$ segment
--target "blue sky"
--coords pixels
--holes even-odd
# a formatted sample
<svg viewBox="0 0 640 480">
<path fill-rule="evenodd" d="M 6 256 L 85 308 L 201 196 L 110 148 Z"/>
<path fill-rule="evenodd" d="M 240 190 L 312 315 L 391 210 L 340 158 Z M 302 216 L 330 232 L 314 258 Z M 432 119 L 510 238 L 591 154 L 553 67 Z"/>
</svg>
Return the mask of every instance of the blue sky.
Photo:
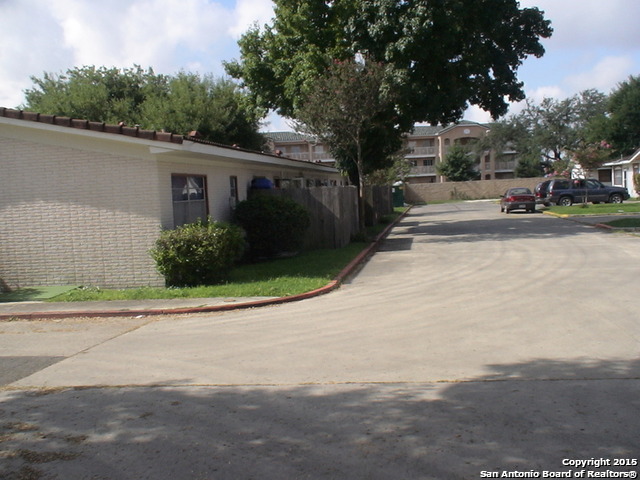
<svg viewBox="0 0 640 480">
<path fill-rule="evenodd" d="M 138 64 L 144 68 L 152 67 L 156 73 L 172 74 L 181 70 L 219 76 L 224 74 L 222 61 L 238 58 L 237 39 L 254 21 L 261 25 L 269 21 L 273 14 L 272 1 L 265 0 L 0 0 L 0 106 L 15 108 L 24 101 L 23 91 L 32 86 L 30 76 L 42 76 L 43 72 L 61 73 L 75 66 L 86 65 L 128 67 Z M 538 6 L 552 22 L 554 37 L 543 42 L 547 52 L 542 59 L 528 58 L 519 71 L 519 77 L 525 84 L 525 92 L 530 99 L 539 100 L 544 97 L 565 98 L 588 88 L 593 88 L 608 93 L 631 75 L 640 75 L 640 30 L 636 27 L 640 13 L 640 0 L 520 0 L 521 7 Z M 271 115 L 265 130 L 291 130 L 286 121 Z M 488 115 L 476 108 L 467 110 L 466 119 L 476 121 L 489 121 Z M 511 110 L 514 114 L 521 107 L 514 105 Z"/>
</svg>

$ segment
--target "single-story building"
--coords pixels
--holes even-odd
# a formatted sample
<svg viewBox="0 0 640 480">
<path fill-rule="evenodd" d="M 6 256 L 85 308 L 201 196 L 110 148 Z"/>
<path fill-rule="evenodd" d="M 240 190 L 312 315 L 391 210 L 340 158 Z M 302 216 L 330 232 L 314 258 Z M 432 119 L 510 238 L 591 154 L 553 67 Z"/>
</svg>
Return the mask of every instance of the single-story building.
<svg viewBox="0 0 640 480">
<path fill-rule="evenodd" d="M 640 149 L 637 149 L 631 156 L 622 158 L 618 160 L 606 163 L 598 170 L 599 179 L 605 183 L 626 188 L 632 197 L 638 197 L 637 191 L 640 189 L 640 185 L 635 185 L 634 180 L 634 175 L 640 174 Z"/>
<path fill-rule="evenodd" d="M 332 167 L 202 141 L 195 136 L 185 136 L 136 128 L 0 108 L 0 289 L 47 285 L 87 285 L 117 288 L 165 285 L 148 253 L 161 231 L 209 215 L 215 220 L 230 220 L 233 206 L 246 198 L 252 182 L 267 180 L 276 187 L 299 187 L 342 184 L 344 178 Z"/>
</svg>

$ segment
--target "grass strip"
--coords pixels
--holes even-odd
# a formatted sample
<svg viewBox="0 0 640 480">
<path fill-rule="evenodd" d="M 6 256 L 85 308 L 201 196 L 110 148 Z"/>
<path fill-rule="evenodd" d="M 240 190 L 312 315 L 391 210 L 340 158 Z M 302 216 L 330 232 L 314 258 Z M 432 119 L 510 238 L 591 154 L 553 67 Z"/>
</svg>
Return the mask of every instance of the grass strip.
<svg viewBox="0 0 640 480">
<path fill-rule="evenodd" d="M 601 215 L 625 213 L 640 213 L 640 202 L 626 202 L 628 203 L 616 204 L 575 204 L 569 207 L 557 206 L 548 207 L 547 211 L 557 214 L 570 215 Z"/>
<path fill-rule="evenodd" d="M 640 218 L 620 218 L 622 219 L 617 219 L 606 223 L 606 225 L 611 225 L 609 226 L 620 228 L 640 228 Z"/>
<path fill-rule="evenodd" d="M 52 298 L 47 301 L 56 302 L 154 299 L 224 297 L 256 297 L 260 296 L 275 297 L 294 295 L 314 290 L 327 284 L 366 247 L 366 243 L 357 242 L 339 249 L 326 249 L 304 252 L 297 256 L 266 261 L 259 263 L 241 265 L 233 269 L 226 284 L 183 288 L 156 288 L 148 287 L 129 289 L 103 289 L 95 287 L 82 287 Z"/>
</svg>

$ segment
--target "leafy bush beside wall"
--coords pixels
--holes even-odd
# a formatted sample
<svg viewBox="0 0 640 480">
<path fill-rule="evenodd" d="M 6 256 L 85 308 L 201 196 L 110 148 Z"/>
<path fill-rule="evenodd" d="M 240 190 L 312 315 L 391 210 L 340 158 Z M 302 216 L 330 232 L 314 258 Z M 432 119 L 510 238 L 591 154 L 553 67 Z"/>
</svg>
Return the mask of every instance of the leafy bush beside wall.
<svg viewBox="0 0 640 480">
<path fill-rule="evenodd" d="M 302 247 L 305 233 L 310 225 L 310 215 L 305 207 L 286 197 L 260 194 L 256 194 L 238 204 L 235 211 L 235 221 L 246 231 L 250 254 L 251 258 L 269 257 L 282 253 L 299 251 Z"/>
<path fill-rule="evenodd" d="M 239 226 L 208 220 L 200 221 L 178 227 L 172 230 L 163 231 L 150 253 L 156 263 L 158 271 L 164 276 L 166 285 L 178 287 L 205 285 L 219 283 L 225 280 L 234 264 L 242 257 L 245 249 L 244 233 Z"/>
</svg>

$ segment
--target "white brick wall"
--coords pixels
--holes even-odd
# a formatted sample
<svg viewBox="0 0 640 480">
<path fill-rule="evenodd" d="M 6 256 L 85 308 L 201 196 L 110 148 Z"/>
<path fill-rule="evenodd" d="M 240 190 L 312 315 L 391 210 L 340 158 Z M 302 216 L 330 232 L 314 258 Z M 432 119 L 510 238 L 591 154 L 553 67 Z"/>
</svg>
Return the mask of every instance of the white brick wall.
<svg viewBox="0 0 640 480">
<path fill-rule="evenodd" d="M 23 286 L 72 284 L 111 287 L 129 287 L 145 285 L 163 285 L 163 278 L 156 273 L 154 263 L 148 253 L 160 230 L 160 206 L 157 174 L 154 165 L 145 160 L 53 145 L 0 137 L 1 170 L 0 177 L 0 278 L 11 287 Z"/>
</svg>

